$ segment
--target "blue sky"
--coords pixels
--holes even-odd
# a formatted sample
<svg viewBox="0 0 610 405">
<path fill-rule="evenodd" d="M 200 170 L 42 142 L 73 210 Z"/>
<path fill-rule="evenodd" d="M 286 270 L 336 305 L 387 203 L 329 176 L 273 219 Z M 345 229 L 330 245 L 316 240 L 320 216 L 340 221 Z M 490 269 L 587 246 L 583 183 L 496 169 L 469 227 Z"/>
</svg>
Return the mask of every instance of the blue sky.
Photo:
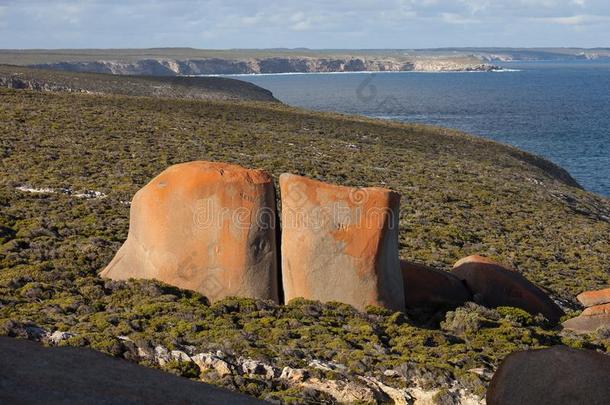
<svg viewBox="0 0 610 405">
<path fill-rule="evenodd" d="M 361 0 L 294 1 L 290 0 L 165 0 L 61 0 L 0 0 L 0 48 L 113 48 L 182 46 L 219 49 L 236 48 L 306 47 L 313 48 L 411 48 L 473 46 L 545 47 L 550 46 L 609 47 L 610 43 L 610 0 L 515 0 L 511 1 L 489 0 L 389 0 L 383 1 Z"/>
</svg>

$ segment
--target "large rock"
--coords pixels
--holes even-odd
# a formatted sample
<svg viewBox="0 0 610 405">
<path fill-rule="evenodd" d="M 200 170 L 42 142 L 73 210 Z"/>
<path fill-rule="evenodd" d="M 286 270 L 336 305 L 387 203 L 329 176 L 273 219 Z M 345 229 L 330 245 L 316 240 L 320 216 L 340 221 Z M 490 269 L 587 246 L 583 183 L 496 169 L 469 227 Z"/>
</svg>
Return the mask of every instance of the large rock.
<svg viewBox="0 0 610 405">
<path fill-rule="evenodd" d="M 587 308 L 582 312 L 580 316 L 567 320 L 562 324 L 565 329 L 568 329 L 578 333 L 592 333 L 601 328 L 605 328 L 610 329 L 610 304 L 604 304 Z"/>
<path fill-rule="evenodd" d="M 275 196 L 272 178 L 263 170 L 252 170 L 228 164 L 197 161 L 171 166 L 135 194 L 131 206 L 129 236 L 112 261 L 102 272 L 101 276 L 116 279 L 142 278 L 159 280 L 178 287 L 198 291 L 213 301 L 228 296 L 241 296 L 278 301 L 278 286 L 275 218 Z"/>
<path fill-rule="evenodd" d="M 465 282 L 477 302 L 487 307 L 509 306 L 521 308 L 534 315 L 540 313 L 552 322 L 558 322 L 563 312 L 544 292 L 516 271 L 507 268 L 485 257 L 474 255 L 462 259 L 455 263 L 452 273 Z"/>
<path fill-rule="evenodd" d="M 593 306 L 603 304 L 610 303 L 610 288 L 605 288 L 607 289 L 588 291 L 584 292 L 578 295 L 577 298 L 585 307 Z"/>
<path fill-rule="evenodd" d="M 92 350 L 83 348 L 63 347 L 46 348 L 37 343 L 4 337 L 0 338 L 0 403 L 5 404 L 196 404 L 215 404 L 219 403 L 242 404 L 264 404 L 265 402 L 210 385 L 138 365 L 124 360 L 113 358 Z"/>
<path fill-rule="evenodd" d="M 512 353 L 506 357 L 493 377 L 488 389 L 486 399 L 488 405 L 509 405 L 526 404 L 549 405 L 571 405 L 576 404 L 599 405 L 607 405 L 610 401 L 610 356 L 592 351 L 571 349 L 564 346 L 556 346 L 548 349 L 532 350 Z"/>
<path fill-rule="evenodd" d="M 471 295 L 462 281 L 454 275 L 446 271 L 439 270 L 417 263 L 401 260 L 401 268 L 404 284 L 406 308 L 452 307 L 456 307 L 461 305 L 471 299 Z"/>
<path fill-rule="evenodd" d="M 282 273 L 285 301 L 299 297 L 323 301 L 337 301 L 349 304 L 362 310 L 369 304 L 396 310 L 404 310 L 404 294 L 398 252 L 399 194 L 383 188 L 353 188 L 333 185 L 291 174 L 282 174 L 280 178 L 282 213 Z"/>
</svg>

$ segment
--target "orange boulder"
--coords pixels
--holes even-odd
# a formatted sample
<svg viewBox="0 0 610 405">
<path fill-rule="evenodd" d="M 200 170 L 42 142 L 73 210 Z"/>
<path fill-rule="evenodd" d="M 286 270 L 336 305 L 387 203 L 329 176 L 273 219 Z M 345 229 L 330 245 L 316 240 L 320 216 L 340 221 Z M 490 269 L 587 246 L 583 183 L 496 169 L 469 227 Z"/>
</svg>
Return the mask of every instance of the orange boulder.
<svg viewBox="0 0 610 405">
<path fill-rule="evenodd" d="M 598 305 L 587 308 L 577 317 L 569 319 L 562 324 L 565 329 L 568 329 L 578 333 L 592 333 L 601 328 L 610 328 L 610 303 L 608 304 Z"/>
<path fill-rule="evenodd" d="M 471 295 L 461 280 L 454 275 L 446 271 L 439 270 L 417 263 L 405 261 L 401 260 L 401 268 L 404 284 L 406 308 L 454 307 L 460 306 L 471 299 Z"/>
<path fill-rule="evenodd" d="M 229 164 L 197 161 L 170 166 L 136 193 L 131 204 L 129 235 L 127 239 L 112 261 L 100 274 L 104 277 L 115 279 L 141 278 L 156 279 L 181 288 L 198 291 L 213 301 L 228 296 L 241 296 L 278 301 L 276 234 L 274 229 L 276 212 L 273 179 L 263 170 L 252 170 Z"/>
<path fill-rule="evenodd" d="M 549 321 L 558 322 L 563 312 L 544 292 L 516 271 L 507 268 L 485 257 L 474 255 L 462 259 L 455 263 L 452 273 L 465 282 L 468 288 L 474 296 L 476 301 L 485 306 L 491 307 L 506 306 L 518 307 L 532 314 L 542 313 Z"/>
<path fill-rule="evenodd" d="M 598 305 L 587 308 L 583 311 L 581 315 L 584 316 L 608 315 L 610 315 L 610 303 L 606 304 Z"/>
<path fill-rule="evenodd" d="M 577 296 L 578 301 L 580 301 L 582 305 L 586 307 L 603 304 L 610 303 L 610 288 L 600 290 L 588 291 L 582 293 Z"/>
<path fill-rule="evenodd" d="M 282 213 L 282 275 L 284 292 L 286 301 L 299 297 L 323 301 L 337 301 L 349 304 L 362 310 L 369 304 L 396 310 L 404 310 L 404 294 L 398 254 L 398 220 L 400 195 L 387 189 L 377 188 L 353 188 L 333 185 L 291 174 L 282 174 L 280 178 Z"/>
</svg>

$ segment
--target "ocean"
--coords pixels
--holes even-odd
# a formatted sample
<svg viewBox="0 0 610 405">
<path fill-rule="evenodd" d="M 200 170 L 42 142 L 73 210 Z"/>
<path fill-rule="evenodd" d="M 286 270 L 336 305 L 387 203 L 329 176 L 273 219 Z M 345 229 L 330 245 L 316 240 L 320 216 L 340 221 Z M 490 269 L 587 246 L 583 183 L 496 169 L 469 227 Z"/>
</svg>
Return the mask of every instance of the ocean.
<svg viewBox="0 0 610 405">
<path fill-rule="evenodd" d="M 583 61 L 560 63 L 543 62 L 511 63 L 501 65 L 507 70 L 499 72 L 420 73 L 416 72 L 245 75 L 231 76 L 242 80 L 246 80 L 272 91 L 275 97 L 288 104 L 315 110 L 340 112 L 400 121 L 424 123 L 456 129 L 505 143 L 547 158 L 566 169 L 587 190 L 610 197 L 610 62 Z"/>
</svg>

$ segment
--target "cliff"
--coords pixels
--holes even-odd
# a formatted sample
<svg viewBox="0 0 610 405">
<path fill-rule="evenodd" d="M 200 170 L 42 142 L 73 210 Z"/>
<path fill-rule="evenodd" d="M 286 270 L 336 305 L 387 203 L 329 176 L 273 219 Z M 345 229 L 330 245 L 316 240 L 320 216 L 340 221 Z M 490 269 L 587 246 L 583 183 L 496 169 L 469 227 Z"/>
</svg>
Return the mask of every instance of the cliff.
<svg viewBox="0 0 610 405">
<path fill-rule="evenodd" d="M 66 61 L 50 63 L 42 63 L 33 66 L 77 72 L 89 72 L 108 73 L 126 75 L 161 75 L 165 76 L 184 75 L 243 74 L 278 73 L 346 72 L 379 71 L 487 71 L 501 69 L 496 66 L 463 59 L 446 59 L 436 58 L 408 60 L 396 58 L 376 58 L 354 57 L 333 58 L 317 57 L 269 57 L 265 58 L 226 59 L 222 58 L 188 59 L 184 60 L 170 59 L 143 59 L 132 61 L 104 60 L 86 61 Z"/>
</svg>

